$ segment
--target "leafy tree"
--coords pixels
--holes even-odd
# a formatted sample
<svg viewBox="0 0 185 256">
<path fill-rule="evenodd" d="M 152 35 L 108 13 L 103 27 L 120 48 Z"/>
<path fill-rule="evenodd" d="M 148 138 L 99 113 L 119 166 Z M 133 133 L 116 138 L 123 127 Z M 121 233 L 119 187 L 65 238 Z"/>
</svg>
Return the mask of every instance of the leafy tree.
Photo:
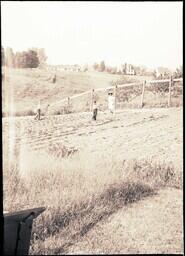
<svg viewBox="0 0 185 256">
<path fill-rule="evenodd" d="M 39 59 L 37 55 L 37 52 L 32 50 L 28 50 L 30 51 L 26 52 L 25 56 L 26 58 L 26 67 L 29 68 L 37 68 L 39 65 Z"/>
<path fill-rule="evenodd" d="M 111 67 L 107 66 L 105 70 L 106 72 L 111 73 Z"/>
<path fill-rule="evenodd" d="M 180 78 L 183 77 L 183 70 L 181 65 L 178 69 L 177 67 L 176 70 L 174 74 L 175 79 L 176 78 Z"/>
<path fill-rule="evenodd" d="M 8 67 L 14 67 L 14 54 L 12 48 L 8 47 L 7 46 L 5 53 L 5 65 Z"/>
<path fill-rule="evenodd" d="M 47 57 L 45 51 L 45 49 L 43 48 L 32 48 L 29 50 L 32 50 L 36 52 L 39 60 L 39 66 L 42 66 L 46 64 Z"/>
<path fill-rule="evenodd" d="M 17 52 L 15 55 L 15 67 L 18 68 L 37 68 L 39 64 L 39 60 L 36 52 L 32 50 L 28 50 L 30 51 Z"/>
<path fill-rule="evenodd" d="M 99 68 L 99 64 L 98 63 L 94 63 L 93 66 L 94 70 L 98 70 Z"/>
<path fill-rule="evenodd" d="M 101 60 L 99 69 L 101 72 L 105 71 L 105 63 L 106 62 L 102 61 Z"/>
</svg>

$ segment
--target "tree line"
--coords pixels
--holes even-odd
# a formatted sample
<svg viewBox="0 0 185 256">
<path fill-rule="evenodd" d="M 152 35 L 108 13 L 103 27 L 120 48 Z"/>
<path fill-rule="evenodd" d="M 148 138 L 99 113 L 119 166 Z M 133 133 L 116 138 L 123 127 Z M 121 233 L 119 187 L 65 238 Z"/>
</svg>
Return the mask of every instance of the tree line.
<svg viewBox="0 0 185 256">
<path fill-rule="evenodd" d="M 46 64 L 47 56 L 46 56 L 44 48 L 33 48 L 26 50 L 28 51 L 16 52 L 14 53 L 12 49 L 13 48 L 7 47 L 5 50 L 4 47 L 1 47 L 1 60 L 2 66 L 4 66 L 14 68 L 36 68 L 42 66 Z"/>
<path fill-rule="evenodd" d="M 148 71 L 146 67 L 142 66 L 131 65 L 126 63 L 123 65 L 122 66 L 122 70 L 117 69 L 117 67 L 107 66 L 105 63 L 105 61 L 101 61 L 100 63 L 95 62 L 93 65 L 93 69 L 100 72 L 106 72 L 112 74 L 127 74 L 126 67 L 128 65 L 134 70 L 134 74 L 136 75 L 147 76 L 152 76 L 157 78 L 156 70 L 152 70 Z M 171 74 L 173 77 L 174 78 L 179 78 L 183 77 L 183 70 L 182 66 L 178 67 L 177 67 L 175 71 L 171 72 L 172 71 L 168 70 L 165 72 L 161 73 L 159 78 L 170 78 Z"/>
<path fill-rule="evenodd" d="M 142 67 L 137 66 L 128 64 L 126 63 L 123 64 L 121 69 L 117 69 L 119 68 L 116 66 L 109 66 L 105 64 L 105 61 L 101 61 L 100 63 L 95 62 L 93 65 L 94 70 L 101 72 L 106 72 L 112 74 L 127 74 L 127 66 L 130 66 L 131 69 L 134 70 L 134 74 L 141 75 L 151 75 L 151 71 L 149 74 L 149 72 L 147 73 L 146 69 Z"/>
<path fill-rule="evenodd" d="M 26 51 L 18 52 L 13 52 L 12 48 L 8 47 L 5 50 L 4 47 L 1 47 L 1 62 L 2 66 L 5 66 L 13 68 L 34 68 L 41 67 L 45 66 L 47 58 L 44 48 L 31 48 Z M 126 67 L 129 64 L 125 63 L 120 71 L 117 67 L 107 66 L 103 60 L 99 63 L 94 63 L 93 68 L 95 70 L 101 72 L 106 72 L 112 74 L 127 74 Z M 155 70 L 153 71 L 149 71 L 144 67 L 137 66 L 133 65 L 129 65 L 132 70 L 134 70 L 134 74 L 137 75 L 152 75 L 157 78 Z M 182 66 L 178 68 L 173 73 L 174 78 L 178 78 L 183 76 L 183 71 Z M 161 78 L 169 78 L 170 76 L 170 72 L 166 72 L 163 74 L 161 74 Z M 89 70 L 86 66 L 85 71 Z"/>
</svg>

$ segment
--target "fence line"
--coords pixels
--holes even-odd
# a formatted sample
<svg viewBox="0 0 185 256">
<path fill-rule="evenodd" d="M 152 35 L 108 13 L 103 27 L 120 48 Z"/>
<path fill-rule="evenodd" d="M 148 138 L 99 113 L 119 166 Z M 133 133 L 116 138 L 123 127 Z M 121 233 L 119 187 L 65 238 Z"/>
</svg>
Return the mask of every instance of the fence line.
<svg viewBox="0 0 185 256">
<path fill-rule="evenodd" d="M 58 104 L 66 101 L 66 103 L 69 99 L 73 99 L 81 96 L 87 94 L 91 92 L 91 90 L 87 90 L 89 91 L 86 91 L 82 93 L 78 94 L 68 97 L 65 98 L 61 100 L 54 103 L 50 104 L 50 106 L 57 105 Z"/>
<path fill-rule="evenodd" d="M 170 82 L 170 79 L 165 79 L 161 80 L 152 80 L 146 81 L 151 84 L 159 83 Z M 180 82 L 184 80 L 181 78 L 177 78 L 179 79 L 173 79 L 174 82 Z"/>
<path fill-rule="evenodd" d="M 182 82 L 183 80 L 183 78 L 176 78 L 178 79 L 173 79 L 174 82 L 179 82 L 177 81 Z"/>
<path fill-rule="evenodd" d="M 51 104 L 49 105 L 52 106 L 57 105 L 64 102 L 68 102 L 70 98 L 71 99 L 72 99 L 80 97 L 83 95 L 90 94 L 92 94 L 92 90 L 93 90 L 93 92 L 105 91 L 116 88 L 115 87 L 115 84 L 114 86 L 110 86 L 96 89 L 92 89 L 81 93 L 79 94 L 74 95 L 69 97 L 67 97 L 61 100 Z M 169 82 L 169 84 L 171 83 L 171 79 L 164 79 L 162 80 L 152 80 L 140 82 L 130 83 L 126 84 L 116 85 L 117 88 L 120 88 L 129 87 L 143 85 L 143 82 L 145 82 L 145 84 L 151 84 L 164 83 Z M 172 79 L 173 82 L 182 82 L 183 80 L 183 78 Z M 182 86 L 177 86 L 180 87 Z M 143 92 L 142 93 L 143 95 Z"/>
<path fill-rule="evenodd" d="M 89 91 L 86 91 L 82 93 L 78 94 L 68 97 L 65 98 L 61 100 L 51 104 L 49 105 L 52 106 L 57 105 L 57 104 L 65 102 L 69 99 L 68 98 L 72 99 L 77 98 L 83 95 L 88 94 L 92 92 L 92 90 L 87 90 Z M 129 87 L 134 86 L 140 85 L 143 83 L 141 82 L 137 83 L 130 83 L 121 85 L 117 85 L 117 88 Z M 94 92 L 104 91 L 108 90 L 113 89 L 116 87 L 114 86 L 108 86 L 110 87 L 106 87 L 95 89 L 94 88 Z"/>
</svg>

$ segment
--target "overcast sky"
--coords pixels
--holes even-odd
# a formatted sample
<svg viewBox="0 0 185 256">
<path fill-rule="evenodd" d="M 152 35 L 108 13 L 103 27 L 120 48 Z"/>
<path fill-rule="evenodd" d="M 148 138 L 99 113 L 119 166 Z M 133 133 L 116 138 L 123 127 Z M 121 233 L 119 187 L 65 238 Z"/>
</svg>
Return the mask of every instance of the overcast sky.
<svg viewBox="0 0 185 256">
<path fill-rule="evenodd" d="M 59 64 L 92 63 L 104 60 L 105 63 L 115 65 L 126 62 L 138 65 L 145 65 L 149 67 L 165 66 L 170 68 L 174 68 L 182 64 L 182 2 L 81 2 L 43 2 L 4 2 L 1 2 L 1 25 L 2 45 L 5 47 L 10 46 L 15 51 L 19 51 L 26 50 L 31 47 L 45 48 L 48 57 L 47 64 Z"/>
</svg>

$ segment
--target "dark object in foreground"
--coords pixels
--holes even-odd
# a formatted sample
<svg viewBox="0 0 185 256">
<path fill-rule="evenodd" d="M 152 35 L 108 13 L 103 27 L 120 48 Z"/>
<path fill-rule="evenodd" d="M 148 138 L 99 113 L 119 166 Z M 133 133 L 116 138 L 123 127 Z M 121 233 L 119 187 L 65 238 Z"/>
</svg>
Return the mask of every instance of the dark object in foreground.
<svg viewBox="0 0 185 256">
<path fill-rule="evenodd" d="M 25 210 L 17 212 L 9 213 L 4 214 L 4 255 L 28 255 L 29 251 L 30 241 L 32 228 L 33 220 L 45 210 L 45 208 L 41 207 L 43 208 L 37 208 Z"/>
</svg>

